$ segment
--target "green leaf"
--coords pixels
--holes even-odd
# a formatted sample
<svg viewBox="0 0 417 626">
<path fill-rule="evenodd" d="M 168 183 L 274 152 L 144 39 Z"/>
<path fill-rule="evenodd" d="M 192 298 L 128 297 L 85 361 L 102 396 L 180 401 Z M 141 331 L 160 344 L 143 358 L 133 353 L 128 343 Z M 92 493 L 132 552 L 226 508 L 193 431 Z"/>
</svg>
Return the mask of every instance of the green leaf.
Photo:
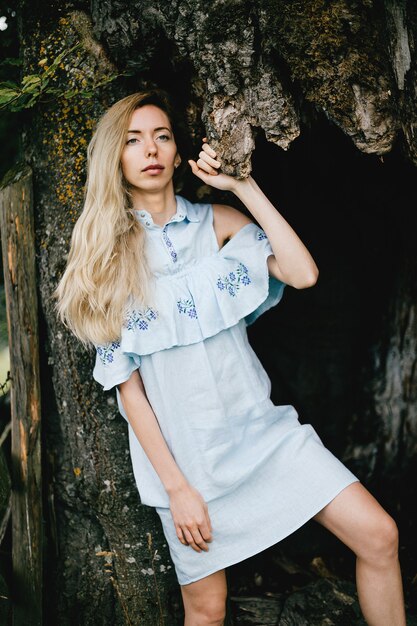
<svg viewBox="0 0 417 626">
<path fill-rule="evenodd" d="M 2 88 L 4 89 L 0 89 L 0 105 L 4 105 L 7 104 L 16 98 L 20 96 L 20 91 L 12 90 L 14 89 Z"/>
<path fill-rule="evenodd" d="M 40 94 L 39 93 L 35 93 L 37 94 L 33 94 L 26 102 L 25 101 L 24 108 L 32 108 L 35 104 Z"/>
<path fill-rule="evenodd" d="M 60 94 L 63 98 L 68 99 L 70 99 L 75 96 L 79 93 L 79 91 L 75 89 L 70 89 L 72 90 L 68 90 L 63 93 Z"/>
<path fill-rule="evenodd" d="M 37 85 L 42 82 L 42 78 L 38 75 L 28 75 L 23 77 L 22 81 L 22 85 L 24 90 L 27 91 L 27 87 L 28 88 L 34 85 Z"/>
<path fill-rule="evenodd" d="M 4 81 L 0 83 L 0 89 L 5 88 L 9 88 L 17 90 L 19 90 L 19 86 L 15 83 L 11 81 Z"/>
</svg>

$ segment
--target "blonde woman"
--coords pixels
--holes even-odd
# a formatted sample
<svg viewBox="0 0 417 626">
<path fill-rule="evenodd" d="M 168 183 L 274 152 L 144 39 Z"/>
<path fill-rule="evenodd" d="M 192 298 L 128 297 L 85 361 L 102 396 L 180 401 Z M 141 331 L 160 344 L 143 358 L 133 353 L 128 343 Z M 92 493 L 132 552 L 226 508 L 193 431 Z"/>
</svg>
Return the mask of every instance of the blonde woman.
<svg viewBox="0 0 417 626">
<path fill-rule="evenodd" d="M 245 204 L 253 220 L 226 204 L 194 203 L 175 193 L 174 180 L 179 167 L 184 167 L 181 128 L 167 94 L 157 89 L 131 95 L 112 106 L 100 120 L 88 150 L 88 175 L 84 209 L 74 228 L 67 267 L 56 292 L 59 317 L 86 346 L 96 346 L 96 362 L 92 376 L 107 390 L 116 387 L 118 407 L 128 426 L 132 465 L 142 503 L 154 507 L 160 517 L 183 596 L 186 626 L 223 625 L 227 592 L 225 568 L 270 547 L 313 518 L 341 539 L 357 555 L 357 582 L 360 604 L 367 623 L 376 626 L 405 626 L 401 576 L 397 554 L 397 529 L 393 520 L 351 472 L 324 445 L 311 425 L 301 425 L 293 405 L 275 406 L 270 399 L 271 382 L 248 341 L 246 327 L 280 301 L 286 284 L 298 290 L 314 286 L 318 275 L 316 264 L 296 233 L 265 196 L 251 176 L 241 181 L 221 172 L 221 161 L 205 140 L 197 161 L 188 160 L 193 173 L 210 187 L 232 191 Z"/>
</svg>

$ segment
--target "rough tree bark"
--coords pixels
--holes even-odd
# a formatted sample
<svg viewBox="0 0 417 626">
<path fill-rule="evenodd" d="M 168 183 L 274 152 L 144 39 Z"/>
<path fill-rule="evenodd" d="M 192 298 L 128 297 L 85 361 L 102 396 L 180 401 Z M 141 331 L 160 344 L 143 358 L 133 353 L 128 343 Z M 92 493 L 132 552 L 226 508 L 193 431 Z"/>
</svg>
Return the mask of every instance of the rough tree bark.
<svg viewBox="0 0 417 626">
<path fill-rule="evenodd" d="M 264 132 L 267 140 L 287 150 L 308 120 L 312 125 L 320 114 L 349 137 L 359 151 L 383 156 L 397 146 L 411 163 L 417 164 L 417 52 L 417 6 L 410 0 L 303 1 L 195 0 L 154 1 L 100 0 L 59 3 L 21 1 L 21 18 L 25 74 L 38 69 L 39 60 L 51 60 L 79 40 L 83 46 L 64 60 L 56 85 L 62 88 L 88 86 L 128 67 L 134 76 L 94 90 L 90 98 L 58 99 L 35 108 L 26 131 L 27 158 L 35 172 L 37 259 L 43 330 L 43 385 L 47 495 L 50 548 L 48 558 L 54 569 L 46 611 L 52 624 L 179 624 L 179 597 L 173 570 L 157 518 L 151 509 L 139 503 L 128 457 L 126 425 L 118 417 L 113 395 L 104 395 L 91 377 L 94 355 L 85 353 L 56 320 L 51 295 L 63 270 L 73 225 L 81 211 L 86 146 L 98 115 L 115 100 L 132 91 L 154 84 L 170 89 L 184 107 L 196 148 L 203 130 L 221 154 L 225 171 L 242 177 L 249 173 L 256 137 Z M 377 433 L 372 445 L 353 442 L 350 456 L 375 479 L 389 474 L 410 476 L 416 458 L 416 337 L 414 233 L 407 229 L 397 294 L 386 307 L 386 335 L 380 345 L 371 346 L 375 366 L 369 384 L 367 427 Z"/>
<path fill-rule="evenodd" d="M 39 360 L 38 307 L 36 287 L 33 212 L 32 174 L 29 169 L 15 171 L 7 181 L 3 181 L 0 191 L 0 226 L 2 234 L 2 251 L 5 281 L 8 327 L 10 343 L 11 403 L 11 439 L 12 517 L 13 587 L 12 592 L 14 607 L 13 624 L 20 626 L 31 620 L 34 626 L 42 626 L 43 542 L 42 507 L 41 436 L 41 410 Z"/>
</svg>

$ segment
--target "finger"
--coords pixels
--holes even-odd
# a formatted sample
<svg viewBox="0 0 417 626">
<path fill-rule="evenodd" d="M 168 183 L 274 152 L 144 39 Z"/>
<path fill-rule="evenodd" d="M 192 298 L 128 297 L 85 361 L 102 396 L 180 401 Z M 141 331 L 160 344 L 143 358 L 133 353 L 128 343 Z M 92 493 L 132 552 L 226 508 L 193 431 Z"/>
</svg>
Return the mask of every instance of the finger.
<svg viewBox="0 0 417 626">
<path fill-rule="evenodd" d="M 194 174 L 198 175 L 201 171 L 199 167 L 195 161 L 190 159 L 188 162 Z"/>
<path fill-rule="evenodd" d="M 198 527 L 194 527 L 190 529 L 190 531 L 193 537 L 195 544 L 205 551 L 209 551 L 207 544 L 202 536 L 199 528 Z"/>
<path fill-rule="evenodd" d="M 207 529 L 207 533 L 211 535 L 213 528 L 212 530 L 211 518 L 210 520 L 209 509 L 207 503 L 204 502 L 203 506 L 204 514 L 204 521 L 202 525 L 200 527 L 200 532 L 202 528 L 206 528 Z M 207 540 L 205 536 L 204 538 Z"/>
<path fill-rule="evenodd" d="M 211 534 L 213 531 L 213 530 L 210 517 L 209 514 L 207 505 L 206 504 L 205 513 L 207 521 L 207 525 L 210 532 Z"/>
<path fill-rule="evenodd" d="M 210 542 L 212 541 L 211 530 L 210 530 L 207 518 L 202 522 L 204 523 L 200 525 L 199 530 L 202 537 L 205 541 Z"/>
<path fill-rule="evenodd" d="M 188 543 L 195 551 L 200 552 L 202 551 L 200 547 L 196 544 L 192 535 L 190 531 L 186 528 L 184 528 L 183 531 L 184 536 Z"/>
<path fill-rule="evenodd" d="M 202 147 L 203 150 L 207 152 L 210 156 L 214 158 L 216 157 L 216 153 L 213 148 L 212 148 L 206 143 L 204 143 Z"/>
<path fill-rule="evenodd" d="M 189 163 L 193 173 L 196 176 L 201 180 L 207 185 L 213 185 L 212 180 L 213 182 L 214 176 L 213 175 L 206 172 L 197 165 L 194 161 L 190 160 L 187 162 Z M 217 172 L 214 173 L 217 174 Z"/>
<path fill-rule="evenodd" d="M 200 157 L 197 161 L 197 166 L 201 169 L 207 173 L 211 175 L 217 175 L 218 173 L 214 168 L 205 161 L 202 159 Z"/>
<path fill-rule="evenodd" d="M 182 532 L 182 536 L 184 541 L 184 545 L 187 545 L 188 547 L 189 543 L 186 539 L 184 533 L 181 531 Z"/>
<path fill-rule="evenodd" d="M 189 163 L 193 173 L 194 174 L 206 183 L 207 181 L 208 174 L 199 168 L 196 162 L 192 160 L 189 160 L 188 163 Z"/>
<path fill-rule="evenodd" d="M 188 543 L 185 538 L 182 531 L 181 527 L 176 525 L 175 527 L 177 536 L 180 542 L 184 545 L 188 545 Z"/>
<path fill-rule="evenodd" d="M 208 154 L 208 152 L 203 150 L 199 153 L 199 157 L 204 160 L 210 165 L 215 168 L 219 168 L 220 166 L 220 162 Z"/>
</svg>

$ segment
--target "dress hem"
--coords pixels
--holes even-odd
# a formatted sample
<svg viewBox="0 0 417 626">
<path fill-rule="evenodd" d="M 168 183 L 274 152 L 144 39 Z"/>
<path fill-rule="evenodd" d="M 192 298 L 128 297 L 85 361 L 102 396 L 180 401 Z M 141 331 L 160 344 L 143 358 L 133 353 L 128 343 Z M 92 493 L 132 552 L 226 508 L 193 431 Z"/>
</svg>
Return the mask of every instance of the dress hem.
<svg viewBox="0 0 417 626">
<path fill-rule="evenodd" d="M 181 583 L 177 575 L 178 582 L 180 586 L 187 585 L 202 579 L 218 571 L 234 565 L 254 556 L 278 543 L 295 532 L 315 516 L 320 511 L 339 495 L 342 491 L 355 482 L 362 482 L 356 477 L 354 477 L 342 487 L 338 487 L 337 491 L 331 496 L 326 498 L 324 502 L 316 510 L 301 521 L 296 524 L 289 532 L 282 534 L 260 547 L 250 551 L 245 556 L 234 559 L 226 559 L 226 562 L 202 575 L 191 579 Z"/>
</svg>

